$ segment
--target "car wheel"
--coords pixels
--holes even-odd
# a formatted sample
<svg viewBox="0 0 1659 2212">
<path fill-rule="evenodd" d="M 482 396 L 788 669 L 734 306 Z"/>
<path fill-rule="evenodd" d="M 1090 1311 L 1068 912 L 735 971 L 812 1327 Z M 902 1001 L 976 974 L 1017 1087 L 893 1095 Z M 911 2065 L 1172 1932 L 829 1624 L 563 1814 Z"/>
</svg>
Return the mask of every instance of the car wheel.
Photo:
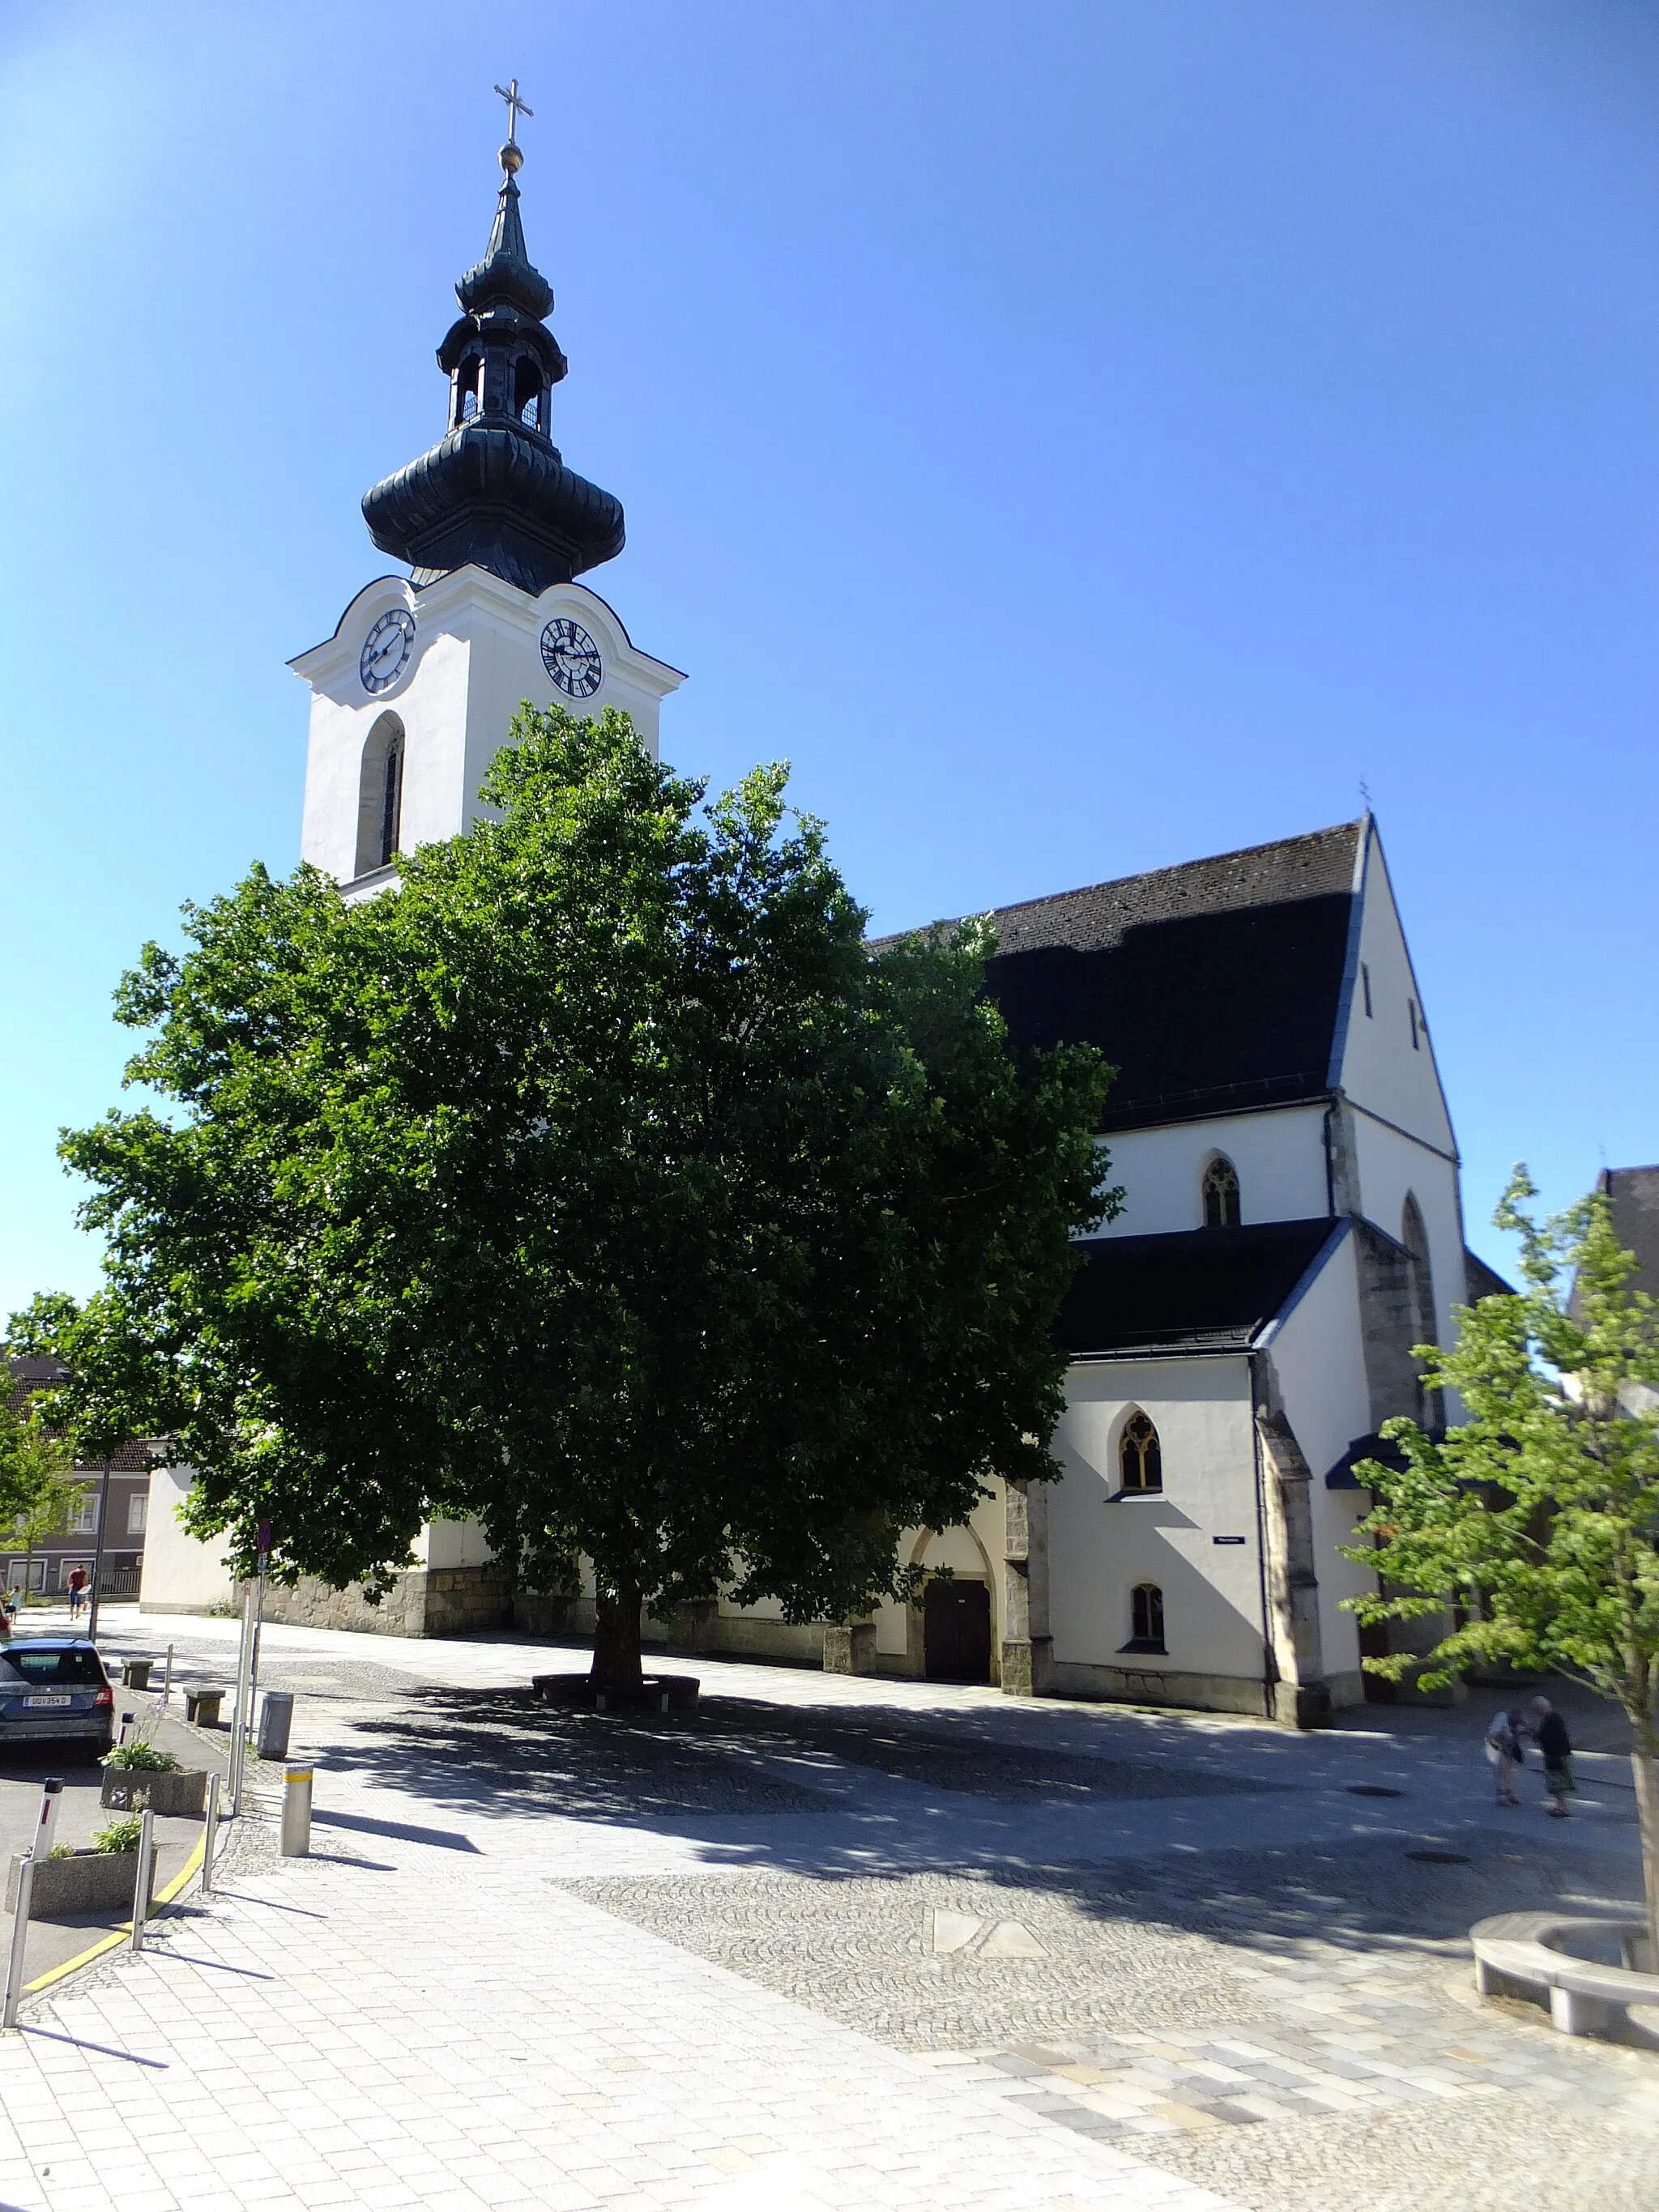
<svg viewBox="0 0 1659 2212">
<path fill-rule="evenodd" d="M 85 1763 L 97 1763 L 101 1761 L 113 1747 L 113 1737 L 112 1732 L 92 1741 L 88 1744 L 82 1740 L 85 1745 L 84 1756 Z"/>
</svg>

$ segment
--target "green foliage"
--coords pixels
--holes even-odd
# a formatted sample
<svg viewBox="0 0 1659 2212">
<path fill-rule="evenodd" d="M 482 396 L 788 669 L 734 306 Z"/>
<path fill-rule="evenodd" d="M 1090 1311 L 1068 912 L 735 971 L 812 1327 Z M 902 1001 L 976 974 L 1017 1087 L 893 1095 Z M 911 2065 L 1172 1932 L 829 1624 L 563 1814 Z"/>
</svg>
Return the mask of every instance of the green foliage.
<svg viewBox="0 0 1659 2212">
<path fill-rule="evenodd" d="M 37 1403 L 15 1411 L 0 1398 L 0 1534 L 31 1550 L 41 1539 L 63 1525 L 80 1486 L 68 1478 L 74 1459 L 62 1439 L 49 1430 Z"/>
<path fill-rule="evenodd" d="M 621 715 L 593 723 L 524 709 L 483 791 L 498 817 L 400 860 L 402 888 L 351 907 L 313 870 L 277 883 L 258 868 L 229 896 L 188 911 L 182 958 L 150 945 L 118 996 L 120 1018 L 152 1033 L 128 1070 L 181 1112 L 115 1114 L 63 1146 L 94 1188 L 82 1217 L 109 1238 L 96 1367 L 130 1431 L 172 1432 L 201 1475 L 189 1512 L 198 1534 L 230 1531 L 244 1572 L 260 1517 L 276 1530 L 276 1571 L 384 1587 L 425 1520 L 478 1513 L 499 1555 L 538 1588 L 566 1586 L 579 1553 L 595 1561 L 602 1596 L 666 1609 L 725 1585 L 780 1598 L 791 1618 L 844 1618 L 904 1585 L 893 1550 L 902 1528 L 963 1519 L 991 1474 L 1046 1480 L 1064 1373 L 1051 1322 L 1077 1261 L 1068 1237 L 1115 1209 L 1094 1138 L 1109 1073 L 1086 1048 L 1016 1058 L 981 986 L 990 933 L 977 923 L 866 953 L 864 917 L 828 859 L 819 823 L 786 817 L 782 769 L 759 769 L 719 800 L 651 761 Z"/>
<path fill-rule="evenodd" d="M 1635 1258 L 1619 1246 L 1606 1197 L 1594 1194 L 1540 1228 L 1522 1210 L 1534 1188 L 1519 1169 L 1494 1218 L 1522 1238 L 1524 1289 L 1460 1311 L 1456 1348 L 1417 1347 L 1429 1383 L 1459 1396 L 1467 1417 L 1437 1443 L 1407 1419 L 1386 1423 L 1408 1461 L 1402 1474 L 1365 1462 L 1355 1472 L 1379 1498 L 1362 1531 L 1376 1547 L 1347 1553 L 1384 1577 L 1390 1595 L 1349 1601 L 1362 1620 L 1421 1617 L 1458 1609 L 1421 1679 L 1432 1687 L 1483 1662 L 1565 1672 L 1621 1705 L 1650 1750 L 1655 1749 L 1659 1632 L 1659 1341 L 1654 1299 L 1629 1287 Z M 1413 1662 L 1399 1657 L 1364 1662 L 1373 1671 L 1399 1677 Z"/>
<path fill-rule="evenodd" d="M 113 1748 L 102 1757 L 101 1764 L 107 1767 L 130 1771 L 170 1772 L 179 1771 L 179 1760 L 141 1735 Z"/>
<path fill-rule="evenodd" d="M 113 1854 L 137 1851 L 142 1832 L 142 1807 L 140 1810 L 116 1818 L 94 1834 L 92 1839 L 93 1847 L 96 1851 Z"/>
<path fill-rule="evenodd" d="M 46 1855 L 48 1860 L 67 1859 L 75 1856 L 74 1848 L 65 1843 L 52 1845 Z"/>
</svg>

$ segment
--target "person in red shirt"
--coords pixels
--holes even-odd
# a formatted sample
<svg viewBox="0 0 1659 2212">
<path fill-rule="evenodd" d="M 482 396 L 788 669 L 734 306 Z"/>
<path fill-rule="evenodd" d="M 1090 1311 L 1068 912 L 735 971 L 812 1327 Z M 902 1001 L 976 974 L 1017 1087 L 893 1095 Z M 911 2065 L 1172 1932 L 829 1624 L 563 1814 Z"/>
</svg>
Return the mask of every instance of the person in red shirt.
<svg viewBox="0 0 1659 2212">
<path fill-rule="evenodd" d="M 85 1569 L 78 1565 L 72 1569 L 68 1578 L 68 1585 L 70 1598 L 70 1612 L 71 1621 L 76 1619 L 85 1601 L 88 1577 Z"/>
</svg>

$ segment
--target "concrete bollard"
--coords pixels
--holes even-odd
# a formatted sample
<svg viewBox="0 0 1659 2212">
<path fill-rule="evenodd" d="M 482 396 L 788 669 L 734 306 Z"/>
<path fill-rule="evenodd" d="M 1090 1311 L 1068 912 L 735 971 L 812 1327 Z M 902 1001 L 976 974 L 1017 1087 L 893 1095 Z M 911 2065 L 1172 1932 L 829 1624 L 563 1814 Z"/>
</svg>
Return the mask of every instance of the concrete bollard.
<svg viewBox="0 0 1659 2212">
<path fill-rule="evenodd" d="M 286 1759 L 289 1750 L 294 1700 L 292 1693 L 273 1691 L 265 1692 L 261 1704 L 257 1737 L 257 1754 L 263 1759 Z"/>
<path fill-rule="evenodd" d="M 281 1856 L 306 1856 L 309 1854 L 313 1775 L 311 1769 L 289 1768 L 286 1771 L 281 1826 Z"/>
</svg>

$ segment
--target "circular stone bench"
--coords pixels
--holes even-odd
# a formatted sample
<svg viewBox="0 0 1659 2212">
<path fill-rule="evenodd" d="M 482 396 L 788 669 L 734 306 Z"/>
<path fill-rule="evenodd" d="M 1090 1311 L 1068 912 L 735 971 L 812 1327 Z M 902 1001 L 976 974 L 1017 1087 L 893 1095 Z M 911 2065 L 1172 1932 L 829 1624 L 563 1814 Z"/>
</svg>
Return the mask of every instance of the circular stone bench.
<svg viewBox="0 0 1659 2212">
<path fill-rule="evenodd" d="M 540 1700 L 551 1705 L 594 1711 L 656 1711 L 664 1713 L 692 1711 L 698 1704 L 699 1678 L 686 1675 L 645 1674 L 637 1691 L 597 1692 L 588 1674 L 547 1674 L 532 1676 L 532 1691 Z"/>
<path fill-rule="evenodd" d="M 1510 1984 L 1523 1991 L 1547 1989 L 1553 2026 L 1564 2034 L 1583 2035 L 1616 2027 L 1625 2008 L 1631 2004 L 1659 2005 L 1659 1974 L 1636 1970 L 1630 1963 L 1649 1933 L 1645 1921 L 1520 1911 L 1492 1917 L 1476 1924 L 1470 1933 L 1478 1990 L 1482 1996 L 1511 1994 Z M 1574 1957 L 1560 1947 L 1571 1938 L 1618 1936 L 1625 1966 L 1617 1967 Z"/>
</svg>

